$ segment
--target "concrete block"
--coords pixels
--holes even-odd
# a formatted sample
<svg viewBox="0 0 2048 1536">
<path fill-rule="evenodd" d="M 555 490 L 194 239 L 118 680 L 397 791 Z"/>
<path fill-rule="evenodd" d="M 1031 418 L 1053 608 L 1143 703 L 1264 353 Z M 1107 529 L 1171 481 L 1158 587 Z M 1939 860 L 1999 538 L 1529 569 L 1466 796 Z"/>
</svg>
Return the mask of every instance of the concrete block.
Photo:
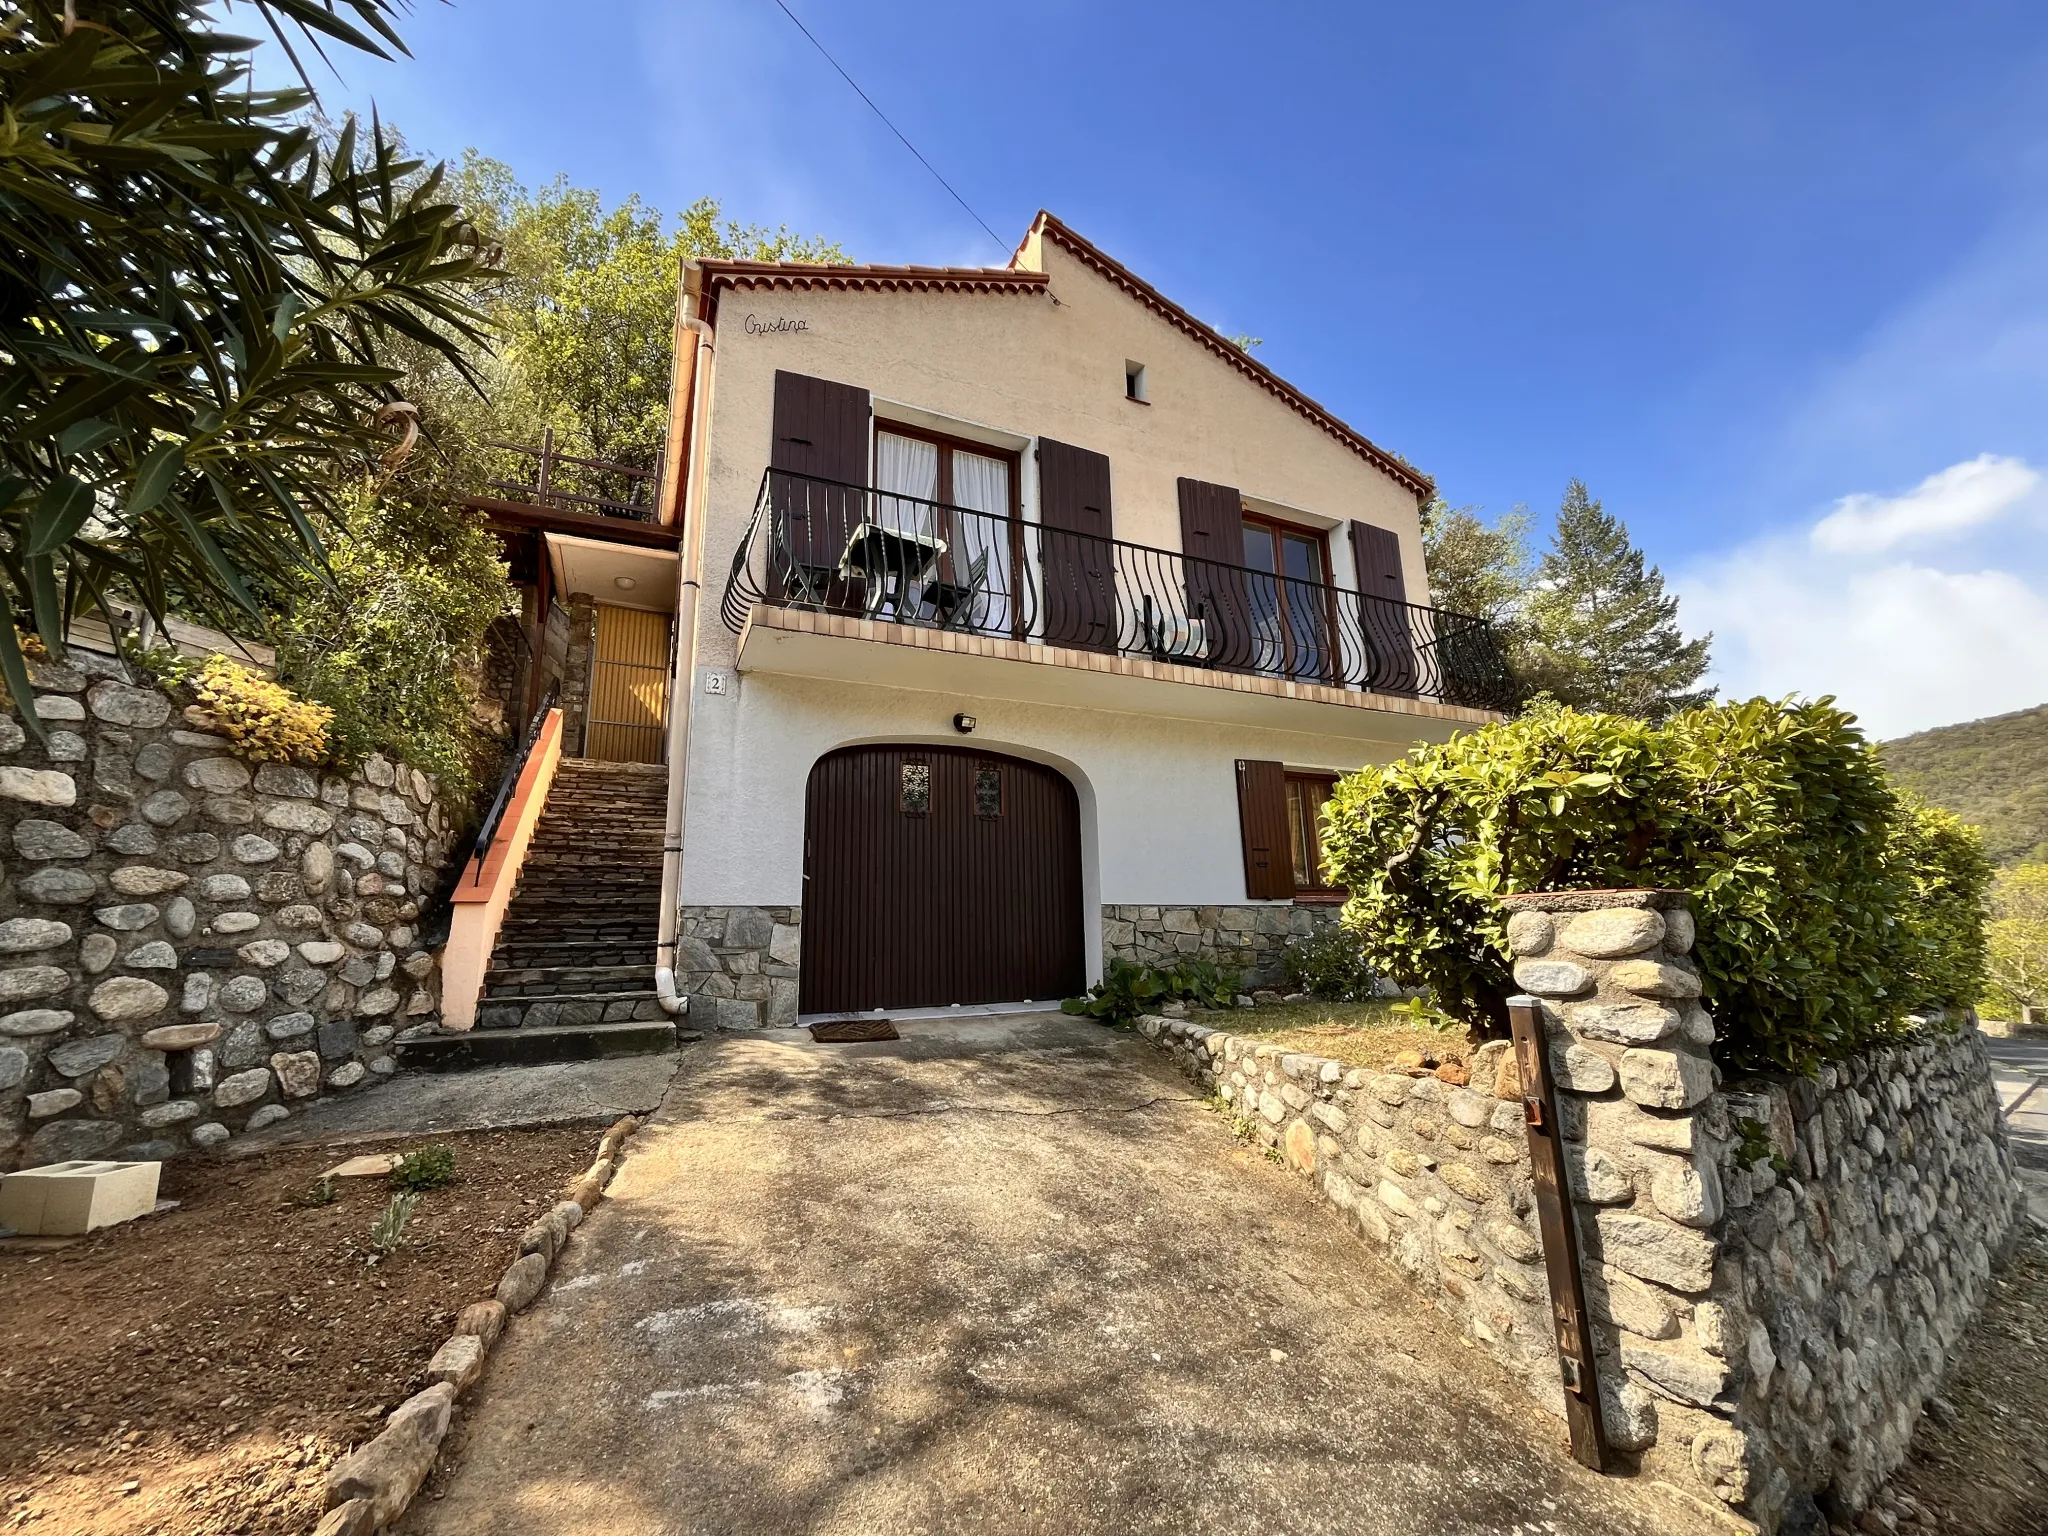
<svg viewBox="0 0 2048 1536">
<path fill-rule="evenodd" d="M 74 1235 L 147 1215 L 155 1206 L 161 1165 L 156 1162 L 77 1161 L 52 1164 L 0 1178 L 0 1224 L 25 1235 Z"/>
</svg>

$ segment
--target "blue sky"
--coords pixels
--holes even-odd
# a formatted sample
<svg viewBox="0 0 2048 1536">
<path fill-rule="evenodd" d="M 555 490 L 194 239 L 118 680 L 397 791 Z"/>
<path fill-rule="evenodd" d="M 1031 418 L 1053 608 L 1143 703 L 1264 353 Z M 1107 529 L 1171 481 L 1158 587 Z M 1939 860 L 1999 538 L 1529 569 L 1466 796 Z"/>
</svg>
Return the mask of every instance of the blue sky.
<svg viewBox="0 0 2048 1536">
<path fill-rule="evenodd" d="M 1419 6 L 1044 1 L 1031 7 L 790 0 L 794 9 L 1008 244 L 1044 205 L 1218 327 L 1264 337 L 1260 359 L 1434 476 L 1452 502 L 1549 510 L 1569 476 L 1584 477 L 1683 593 L 1687 627 L 1717 631 L 1718 680 L 1732 693 L 1836 692 L 1882 736 L 2048 699 L 2048 122 L 2048 6 L 2019 3 L 1504 3 Z M 769 0 L 561 4 L 467 0 L 421 6 L 405 27 L 415 58 L 389 67 L 350 62 L 329 109 L 375 103 L 420 147 L 451 155 L 474 144 L 533 182 L 555 175 L 672 210 L 709 193 L 735 216 L 834 236 L 859 260 L 997 262 L 1006 255 L 915 163 Z"/>
</svg>

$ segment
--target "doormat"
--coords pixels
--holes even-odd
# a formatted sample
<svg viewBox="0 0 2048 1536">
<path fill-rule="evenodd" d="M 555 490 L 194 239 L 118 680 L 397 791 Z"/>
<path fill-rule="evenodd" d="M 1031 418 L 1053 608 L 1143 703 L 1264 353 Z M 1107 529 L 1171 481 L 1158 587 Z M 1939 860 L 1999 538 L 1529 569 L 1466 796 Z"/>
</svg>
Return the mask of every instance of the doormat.
<svg viewBox="0 0 2048 1536">
<path fill-rule="evenodd" d="M 893 1023 L 886 1019 L 829 1022 L 809 1026 L 814 1041 L 824 1043 L 849 1043 L 894 1040 L 901 1038 Z"/>
</svg>

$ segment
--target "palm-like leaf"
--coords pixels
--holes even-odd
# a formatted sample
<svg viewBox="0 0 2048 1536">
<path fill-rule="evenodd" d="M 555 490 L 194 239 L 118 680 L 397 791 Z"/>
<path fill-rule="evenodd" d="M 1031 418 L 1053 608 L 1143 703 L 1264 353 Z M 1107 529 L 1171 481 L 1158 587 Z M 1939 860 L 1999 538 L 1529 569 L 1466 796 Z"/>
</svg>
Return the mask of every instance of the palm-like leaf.
<svg viewBox="0 0 2048 1536">
<path fill-rule="evenodd" d="M 159 616 L 175 601 L 231 623 L 234 610 L 253 617 L 257 591 L 322 556 L 312 513 L 333 513 L 342 471 L 364 465 L 389 442 L 375 420 L 400 373 L 386 360 L 395 337 L 441 352 L 467 377 L 483 324 L 465 291 L 482 264 L 439 171 L 410 158 L 376 125 L 360 136 L 352 119 L 329 147 L 292 117 L 312 100 L 305 89 L 256 90 L 249 83 L 248 40 L 219 33 L 204 5 L 161 0 L 95 5 L 73 25 L 60 4 L 10 2 L 0 9 L 0 655 L 0 673 L 19 697 L 27 683 L 15 630 L 22 621 L 59 644 L 71 611 L 123 592 Z M 384 53 L 399 0 L 254 0 L 277 38 Z"/>
</svg>

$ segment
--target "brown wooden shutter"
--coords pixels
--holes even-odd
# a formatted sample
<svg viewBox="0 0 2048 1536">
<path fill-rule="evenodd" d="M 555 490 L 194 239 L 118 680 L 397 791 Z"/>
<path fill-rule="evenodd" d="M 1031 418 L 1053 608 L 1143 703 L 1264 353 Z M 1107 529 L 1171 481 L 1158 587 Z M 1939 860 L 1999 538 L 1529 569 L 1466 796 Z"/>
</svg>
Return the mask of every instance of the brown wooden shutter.
<svg viewBox="0 0 2048 1536">
<path fill-rule="evenodd" d="M 1206 659 L 1225 666 L 1249 666 L 1252 653 L 1251 603 L 1246 572 L 1242 498 L 1238 489 L 1182 477 L 1177 481 L 1189 616 L 1200 620 L 1207 630 Z"/>
<path fill-rule="evenodd" d="M 1406 694 L 1416 692 L 1418 672 L 1412 612 L 1407 607 L 1399 538 L 1393 531 L 1355 520 L 1349 525 L 1361 603 L 1361 629 L 1370 654 L 1367 686 L 1377 691 Z"/>
<path fill-rule="evenodd" d="M 870 409 L 869 393 L 855 386 L 780 370 L 774 377 L 774 413 L 770 468 L 791 473 L 773 479 L 773 504 L 787 526 L 787 557 L 812 567 L 836 567 L 863 512 L 865 494 L 845 487 L 864 487 L 867 481 Z"/>
<path fill-rule="evenodd" d="M 1279 761 L 1237 760 L 1236 768 L 1247 899 L 1290 899 L 1295 895 L 1286 798 L 1287 791 L 1284 765 Z"/>
<path fill-rule="evenodd" d="M 1112 533 L 1110 464 L 1106 455 L 1043 438 L 1038 446 L 1042 562 L 1045 576 L 1044 639 L 1049 644 L 1114 653 L 1118 649 L 1118 621 Z"/>
</svg>

